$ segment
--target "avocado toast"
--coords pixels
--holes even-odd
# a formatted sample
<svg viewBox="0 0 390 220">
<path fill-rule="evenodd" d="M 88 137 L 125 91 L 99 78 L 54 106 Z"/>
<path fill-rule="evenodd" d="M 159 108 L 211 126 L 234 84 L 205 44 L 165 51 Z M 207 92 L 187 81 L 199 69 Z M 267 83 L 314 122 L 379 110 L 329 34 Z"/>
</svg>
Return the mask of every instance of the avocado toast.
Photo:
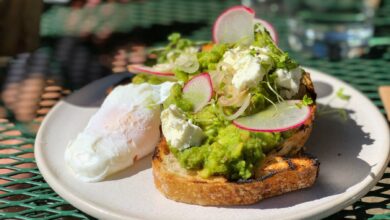
<svg viewBox="0 0 390 220">
<path fill-rule="evenodd" d="M 199 43 L 183 38 L 178 34 L 173 34 L 169 37 L 170 43 L 164 48 L 154 51 L 157 58 L 150 66 L 129 66 L 129 71 L 140 73 L 133 78 L 133 83 L 145 83 L 158 84 L 165 81 L 178 82 L 171 88 L 169 96 L 165 101 L 161 113 L 161 125 L 163 137 L 155 151 L 152 163 L 155 185 L 166 197 L 180 202 L 203 205 L 236 205 L 251 204 L 272 196 L 311 186 L 318 175 L 319 162 L 314 158 L 304 153 L 304 145 L 310 135 L 316 108 L 315 101 L 316 95 L 309 74 L 276 45 L 269 32 L 262 24 L 254 21 L 254 14 L 251 9 L 241 6 L 236 6 L 226 11 L 218 18 L 214 27 L 214 41 L 210 43 Z"/>
<path fill-rule="evenodd" d="M 305 123 L 299 127 L 288 131 L 289 137 L 285 139 L 273 147 L 265 156 L 265 158 L 250 172 L 253 172 L 250 178 L 230 180 L 225 176 L 217 175 L 204 178 L 197 170 L 183 168 L 186 162 L 180 162 L 180 154 L 178 157 L 173 154 L 165 138 L 161 140 L 154 153 L 152 163 L 154 179 L 156 187 L 168 198 L 177 201 L 191 204 L 206 205 L 243 205 L 252 204 L 266 198 L 283 194 L 292 191 L 312 186 L 318 176 L 319 166 L 319 161 L 314 157 L 305 153 L 303 147 L 311 132 L 314 118 L 315 106 L 313 103 L 311 117 L 305 121 Z M 301 84 L 303 91 L 314 94 L 313 86 L 307 72 L 303 77 Z"/>
</svg>

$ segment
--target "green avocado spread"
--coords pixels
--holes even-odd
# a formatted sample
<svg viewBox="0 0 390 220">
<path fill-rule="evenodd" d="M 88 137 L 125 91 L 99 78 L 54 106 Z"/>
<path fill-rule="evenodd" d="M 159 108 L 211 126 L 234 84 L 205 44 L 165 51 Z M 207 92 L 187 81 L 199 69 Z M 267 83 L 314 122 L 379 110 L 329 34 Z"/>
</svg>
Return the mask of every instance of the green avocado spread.
<svg viewBox="0 0 390 220">
<path fill-rule="evenodd" d="M 254 41 L 249 45 L 244 45 L 240 43 L 208 44 L 209 48 L 206 49 L 194 42 L 183 38 L 178 34 L 174 34 L 169 37 L 170 42 L 167 46 L 155 51 L 157 57 L 156 64 L 163 63 L 171 66 L 177 82 L 171 89 L 169 96 L 163 104 L 163 110 L 175 104 L 192 124 L 201 128 L 205 137 L 199 146 L 193 146 L 183 149 L 174 148 L 167 139 L 170 150 L 183 168 L 198 172 L 201 177 L 206 178 L 213 176 L 223 176 L 230 180 L 247 179 L 253 178 L 256 168 L 260 166 L 267 154 L 280 144 L 283 140 L 291 135 L 290 131 L 282 132 L 253 132 L 236 127 L 229 117 L 239 110 L 243 104 L 245 97 L 250 96 L 249 103 L 240 116 L 255 114 L 282 100 L 298 96 L 294 91 L 292 77 L 277 81 L 279 77 L 283 77 L 291 70 L 299 68 L 298 64 L 289 57 L 287 53 L 282 52 L 273 42 L 269 34 L 261 25 L 257 24 L 255 28 L 255 34 Z M 183 85 L 193 77 L 205 71 L 209 74 L 213 84 L 213 93 L 211 101 L 200 110 L 195 113 L 193 103 L 183 97 Z M 251 70 L 249 62 L 255 57 L 261 68 L 255 70 L 262 73 L 261 78 L 254 87 L 249 80 L 244 89 L 237 90 L 232 84 L 240 68 L 248 68 L 248 75 Z M 159 84 L 169 79 L 147 74 L 139 74 L 133 78 L 133 83 L 144 83 Z M 242 67 L 237 67 L 231 61 L 233 59 L 241 59 Z"/>
<path fill-rule="evenodd" d="M 186 116 L 196 125 L 202 128 L 207 137 L 202 146 L 196 146 L 180 151 L 172 147 L 170 149 L 179 161 L 181 166 L 190 170 L 199 170 L 199 174 L 205 178 L 217 175 L 222 175 L 232 180 L 243 179 L 247 179 L 253 176 L 255 168 L 260 165 L 266 153 L 279 144 L 282 139 L 281 133 L 272 133 L 252 132 L 238 128 L 224 118 L 220 112 L 216 104 L 210 104 L 197 113 L 193 113 L 190 111 L 186 112 Z M 173 103 L 180 107 L 183 106 L 182 110 L 190 108 L 179 94 L 175 92 L 174 87 L 171 95 L 164 105 L 169 105 Z"/>
</svg>

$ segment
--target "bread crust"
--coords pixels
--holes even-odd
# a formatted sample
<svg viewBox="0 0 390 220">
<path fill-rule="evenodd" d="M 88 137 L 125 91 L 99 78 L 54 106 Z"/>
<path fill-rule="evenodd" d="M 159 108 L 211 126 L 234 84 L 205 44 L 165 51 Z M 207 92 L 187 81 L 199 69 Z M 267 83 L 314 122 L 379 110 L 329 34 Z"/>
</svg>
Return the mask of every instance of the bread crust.
<svg viewBox="0 0 390 220">
<path fill-rule="evenodd" d="M 319 163 L 317 159 L 307 155 L 301 154 L 303 147 L 311 133 L 316 107 L 315 102 L 311 107 L 311 115 L 302 126 L 290 131 L 292 135 L 284 141 L 279 147 L 268 153 L 265 161 L 262 166 L 255 171 L 255 178 L 247 180 L 232 182 L 223 177 L 213 177 L 206 179 L 201 178 L 196 171 L 190 171 L 180 167 L 179 163 L 169 150 L 166 140 L 162 138 L 154 153 L 152 163 L 154 182 L 157 189 L 168 198 L 180 202 L 207 206 L 224 205 L 246 205 L 256 203 L 266 198 L 272 197 L 296 190 L 309 187 L 313 185 L 318 175 L 319 167 Z M 304 73 L 301 82 L 300 94 L 309 94 L 312 99 L 315 100 L 315 94 L 313 85 L 309 73 Z"/>
<path fill-rule="evenodd" d="M 317 159 L 307 156 L 298 156 L 291 158 L 276 156 L 268 159 L 256 176 L 256 178 L 244 181 L 230 182 L 226 179 L 222 177 L 216 177 L 205 179 L 198 176 L 196 172 L 187 171 L 179 168 L 178 162 L 175 158 L 169 151 L 166 141 L 162 139 L 153 156 L 152 162 L 154 181 L 156 188 L 164 195 L 168 198 L 180 202 L 205 206 L 218 205 L 244 205 L 256 203 L 265 198 L 275 196 L 296 190 L 308 187 L 314 183 L 318 173 L 319 163 Z"/>
</svg>

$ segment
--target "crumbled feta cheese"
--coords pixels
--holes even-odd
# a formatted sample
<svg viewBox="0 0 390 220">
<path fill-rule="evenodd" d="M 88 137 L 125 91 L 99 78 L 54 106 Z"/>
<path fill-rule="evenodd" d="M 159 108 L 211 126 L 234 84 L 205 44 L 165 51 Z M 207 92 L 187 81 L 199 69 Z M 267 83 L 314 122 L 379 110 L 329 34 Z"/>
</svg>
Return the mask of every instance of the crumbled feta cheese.
<svg viewBox="0 0 390 220">
<path fill-rule="evenodd" d="M 261 81 L 266 73 L 261 67 L 257 59 L 249 54 L 247 54 L 236 61 L 236 63 L 232 66 L 234 67 L 236 71 L 232 79 L 232 83 L 237 89 L 242 90 L 244 89 L 253 87 L 257 85 L 259 81 Z"/>
<path fill-rule="evenodd" d="M 232 68 L 233 68 L 233 64 L 234 66 L 236 60 L 237 60 L 241 57 L 246 55 L 247 53 L 248 55 L 248 51 L 242 50 L 241 51 L 240 47 L 239 47 L 228 50 L 224 53 L 221 64 L 222 64 L 222 68 L 225 68 L 222 70 L 228 70 L 230 66 Z"/>
<path fill-rule="evenodd" d="M 263 68 L 266 71 L 264 72 L 268 72 L 274 65 L 274 63 L 271 57 L 267 55 L 263 54 L 259 54 L 254 57 L 258 58 L 260 61 L 260 63 Z"/>
<path fill-rule="evenodd" d="M 186 120 L 184 113 L 175 105 L 171 105 L 161 113 L 162 131 L 166 139 L 171 146 L 180 150 L 188 148 L 192 146 L 200 146 L 201 142 L 205 137 L 205 136 L 201 128 L 193 124 L 190 120 Z"/>
<path fill-rule="evenodd" d="M 222 71 L 229 71 L 233 73 L 232 83 L 237 89 L 242 90 L 250 88 L 256 86 L 258 82 L 262 80 L 264 76 L 269 70 L 273 65 L 273 61 L 268 55 L 264 54 L 257 54 L 254 56 L 250 55 L 250 49 L 242 50 L 238 47 L 231 50 L 227 51 L 224 55 L 221 63 Z"/>
<path fill-rule="evenodd" d="M 266 73 L 267 72 L 274 66 L 274 63 L 271 57 L 269 56 L 270 50 L 268 47 L 262 47 L 250 46 L 250 48 L 249 49 L 257 53 L 254 56 L 259 59 L 262 66 L 267 69 Z"/>
<path fill-rule="evenodd" d="M 290 98 L 297 94 L 299 89 L 301 77 L 302 77 L 302 70 L 298 67 L 296 68 L 291 70 L 283 69 L 277 69 L 275 72 L 277 76 L 276 82 L 278 86 L 282 87 L 284 90 L 281 91 L 281 95 L 285 97 L 286 98 Z"/>
</svg>

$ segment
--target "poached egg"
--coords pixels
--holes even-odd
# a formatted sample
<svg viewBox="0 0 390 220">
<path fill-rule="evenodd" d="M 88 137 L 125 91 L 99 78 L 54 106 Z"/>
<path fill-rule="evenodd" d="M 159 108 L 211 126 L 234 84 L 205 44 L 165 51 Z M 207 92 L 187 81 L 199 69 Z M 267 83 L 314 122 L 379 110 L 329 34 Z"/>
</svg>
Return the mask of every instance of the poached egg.
<svg viewBox="0 0 390 220">
<path fill-rule="evenodd" d="M 170 90 L 175 83 L 171 82 L 166 82 L 159 85 L 152 85 L 147 83 L 139 84 L 130 84 L 122 86 L 118 86 L 107 96 L 99 110 L 92 116 L 85 129 L 72 141 L 68 145 L 65 152 L 65 162 L 75 176 L 80 179 L 87 182 L 93 182 L 100 181 L 112 174 L 132 165 L 136 159 L 139 159 L 151 153 L 158 142 L 160 137 L 160 114 L 161 108 L 160 104 L 169 96 Z"/>
</svg>

